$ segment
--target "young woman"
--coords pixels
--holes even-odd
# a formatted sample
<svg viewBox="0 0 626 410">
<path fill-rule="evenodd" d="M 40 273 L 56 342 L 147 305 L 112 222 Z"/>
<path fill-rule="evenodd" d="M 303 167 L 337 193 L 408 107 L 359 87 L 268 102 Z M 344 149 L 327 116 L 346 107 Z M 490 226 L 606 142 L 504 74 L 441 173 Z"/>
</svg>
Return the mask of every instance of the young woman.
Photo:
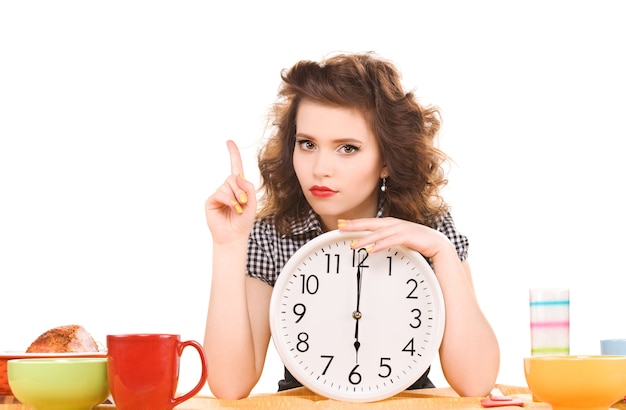
<svg viewBox="0 0 626 410">
<path fill-rule="evenodd" d="M 448 158 L 435 147 L 435 138 L 440 126 L 438 109 L 420 105 L 412 93 L 403 90 L 398 72 L 394 65 L 372 53 L 335 55 L 321 62 L 301 61 L 283 73 L 279 98 L 272 111 L 273 132 L 259 153 L 262 197 L 257 206 L 256 188 L 245 179 L 240 155 L 235 142 L 227 141 L 232 173 L 206 202 L 206 218 L 213 240 L 213 272 L 204 346 L 209 364 L 209 385 L 214 395 L 221 398 L 247 397 L 261 375 L 270 339 L 269 308 L 273 284 L 285 263 L 306 242 L 329 230 L 372 231 L 352 247 L 367 247 L 370 253 L 400 245 L 416 250 L 428 258 L 441 286 L 446 306 L 446 325 L 439 353 L 443 373 L 450 386 L 462 396 L 486 396 L 495 382 L 499 366 L 499 347 L 493 331 L 481 310 L 474 291 L 467 257 L 468 239 L 457 231 L 440 190 L 446 181 L 442 165 Z M 296 388 L 300 384 L 286 371 L 278 389 Z M 425 374 L 411 388 L 434 387 Z"/>
</svg>

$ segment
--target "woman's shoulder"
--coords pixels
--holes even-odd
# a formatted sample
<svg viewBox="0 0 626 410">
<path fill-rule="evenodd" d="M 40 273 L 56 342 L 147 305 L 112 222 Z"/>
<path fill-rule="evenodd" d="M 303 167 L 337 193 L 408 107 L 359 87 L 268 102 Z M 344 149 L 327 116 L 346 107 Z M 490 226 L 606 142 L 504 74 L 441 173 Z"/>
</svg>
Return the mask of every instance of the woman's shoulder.
<svg viewBox="0 0 626 410">
<path fill-rule="evenodd" d="M 466 259 L 468 255 L 469 241 L 468 237 L 459 231 L 456 226 L 450 211 L 448 210 L 438 217 L 435 221 L 433 228 L 442 233 L 452 242 L 456 249 L 460 260 L 462 261 Z"/>
<path fill-rule="evenodd" d="M 293 220 L 288 226 L 287 232 L 283 232 L 278 229 L 276 222 L 276 216 L 274 215 L 265 216 L 257 219 L 254 224 L 252 232 L 253 235 L 270 235 L 274 237 L 281 238 L 298 237 L 303 235 L 308 236 L 312 233 L 314 237 L 321 232 L 321 224 L 316 214 L 311 210 L 304 216 L 297 220 Z"/>
<path fill-rule="evenodd" d="M 270 242 L 275 242 L 280 236 L 278 232 L 275 224 L 275 220 L 273 216 L 267 216 L 269 217 L 260 218 L 255 220 L 250 236 L 250 240 L 254 242 L 259 242 L 263 243 Z"/>
<path fill-rule="evenodd" d="M 275 221 L 275 217 L 272 215 L 256 219 L 253 226 L 253 232 L 254 230 L 258 230 L 260 229 L 265 230 L 269 229 L 274 231 L 276 230 Z"/>
</svg>

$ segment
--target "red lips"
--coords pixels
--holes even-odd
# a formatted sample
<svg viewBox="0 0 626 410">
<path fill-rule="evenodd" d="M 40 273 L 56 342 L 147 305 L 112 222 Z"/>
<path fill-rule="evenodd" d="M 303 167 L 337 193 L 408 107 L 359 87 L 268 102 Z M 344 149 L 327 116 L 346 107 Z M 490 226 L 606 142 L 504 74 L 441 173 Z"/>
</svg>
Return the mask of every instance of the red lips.
<svg viewBox="0 0 626 410">
<path fill-rule="evenodd" d="M 337 193 L 337 192 L 327 187 L 323 186 L 316 186 L 318 185 L 310 187 L 310 191 L 314 196 L 319 197 L 328 197 L 332 196 Z"/>
</svg>

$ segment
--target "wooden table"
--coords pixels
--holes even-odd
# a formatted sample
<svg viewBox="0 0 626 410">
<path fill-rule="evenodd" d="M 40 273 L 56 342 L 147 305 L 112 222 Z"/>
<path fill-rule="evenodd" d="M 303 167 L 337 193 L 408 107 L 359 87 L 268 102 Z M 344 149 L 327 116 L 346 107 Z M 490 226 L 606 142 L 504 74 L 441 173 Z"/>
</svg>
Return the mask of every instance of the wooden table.
<svg viewBox="0 0 626 410">
<path fill-rule="evenodd" d="M 373 409 L 395 410 L 436 409 L 483 409 L 480 403 L 481 397 L 459 397 L 451 388 L 440 388 L 406 391 L 386 400 L 372 403 L 352 403 L 335 401 L 319 396 L 304 388 L 299 388 L 280 393 L 256 395 L 240 400 L 224 400 L 206 396 L 197 396 L 177 406 L 175 410 L 244 409 L 264 409 L 271 410 L 280 409 L 359 409 L 364 408 Z M 527 387 L 522 387 L 506 385 L 496 385 L 506 395 L 522 399 L 525 408 L 551 409 L 546 403 L 534 402 Z M 18 402 L 13 396 L 0 396 L 0 410 L 31 410 L 31 408 Z M 115 410 L 115 406 L 111 404 L 98 405 L 95 410 Z M 505 407 L 512 410 L 520 407 Z"/>
</svg>

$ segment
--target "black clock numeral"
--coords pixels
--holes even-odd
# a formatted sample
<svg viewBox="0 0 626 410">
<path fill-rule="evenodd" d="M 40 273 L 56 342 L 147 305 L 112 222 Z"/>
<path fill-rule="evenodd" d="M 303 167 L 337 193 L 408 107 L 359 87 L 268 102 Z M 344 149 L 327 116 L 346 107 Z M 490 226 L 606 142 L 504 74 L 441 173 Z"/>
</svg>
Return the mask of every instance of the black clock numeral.
<svg viewBox="0 0 626 410">
<path fill-rule="evenodd" d="M 417 315 L 413 317 L 417 322 L 416 324 L 410 323 L 409 322 L 410 327 L 414 328 L 416 329 L 420 327 L 422 323 L 421 318 L 421 310 L 417 308 L 415 308 L 410 311 L 412 312 L 417 312 Z"/>
<path fill-rule="evenodd" d="M 392 274 L 392 258 L 391 256 L 387 256 L 388 264 L 388 276 L 391 276 Z"/>
<path fill-rule="evenodd" d="M 402 350 L 404 352 L 409 352 L 411 356 L 413 356 L 415 352 L 414 344 L 414 340 L 412 337 L 411 339 L 405 346 Z"/>
<path fill-rule="evenodd" d="M 378 374 L 379 377 L 386 378 L 390 376 L 392 372 L 392 369 L 390 365 L 384 362 L 391 360 L 391 358 L 385 357 L 381 357 L 380 362 L 380 367 L 385 369 L 387 373 L 383 374 L 382 373 L 382 372 Z"/>
<path fill-rule="evenodd" d="M 410 279 L 405 283 L 410 284 L 411 284 L 414 286 L 406 297 L 408 299 L 415 299 L 419 298 L 413 293 L 417 290 L 418 286 L 418 282 L 414 279 Z"/>
<path fill-rule="evenodd" d="M 325 254 L 327 260 L 326 263 L 326 273 L 333 273 L 339 274 L 340 259 L 340 255 L 338 254 L 330 255 L 332 254 Z M 332 265 L 333 261 L 332 260 L 332 256 L 334 256 L 335 262 L 335 267 L 336 268 L 332 269 Z"/>
<path fill-rule="evenodd" d="M 365 265 L 364 263 L 367 258 L 368 258 L 369 254 L 365 248 L 364 248 L 357 249 L 353 249 L 352 264 L 353 267 L 357 267 L 365 268 L 369 267 L 369 265 Z"/>
<path fill-rule="evenodd" d="M 308 293 L 309 294 L 314 294 L 318 292 L 319 286 L 319 278 L 315 275 L 311 275 L 307 276 L 303 274 L 299 274 L 302 279 L 302 294 Z"/>
<path fill-rule="evenodd" d="M 349 375 L 348 379 L 351 384 L 356 385 L 360 384 L 362 380 L 362 376 L 356 371 L 359 366 L 358 363 L 351 371 Z"/>
<path fill-rule="evenodd" d="M 324 369 L 322 373 L 322 375 L 325 375 L 327 371 L 330 366 L 330 365 L 334 358 L 334 356 L 326 355 L 321 355 L 321 358 L 326 359 L 328 359 L 328 362 Z"/>
<path fill-rule="evenodd" d="M 297 350 L 302 353 L 306 352 L 309 348 L 308 341 L 309 336 L 306 332 L 302 332 L 298 334 L 298 342 L 296 346 Z"/>
<path fill-rule="evenodd" d="M 303 303 L 298 303 L 293 306 L 293 313 L 298 316 L 298 318 L 295 322 L 295 323 L 299 323 L 302 319 L 304 316 L 306 312 L 306 307 Z"/>
</svg>

